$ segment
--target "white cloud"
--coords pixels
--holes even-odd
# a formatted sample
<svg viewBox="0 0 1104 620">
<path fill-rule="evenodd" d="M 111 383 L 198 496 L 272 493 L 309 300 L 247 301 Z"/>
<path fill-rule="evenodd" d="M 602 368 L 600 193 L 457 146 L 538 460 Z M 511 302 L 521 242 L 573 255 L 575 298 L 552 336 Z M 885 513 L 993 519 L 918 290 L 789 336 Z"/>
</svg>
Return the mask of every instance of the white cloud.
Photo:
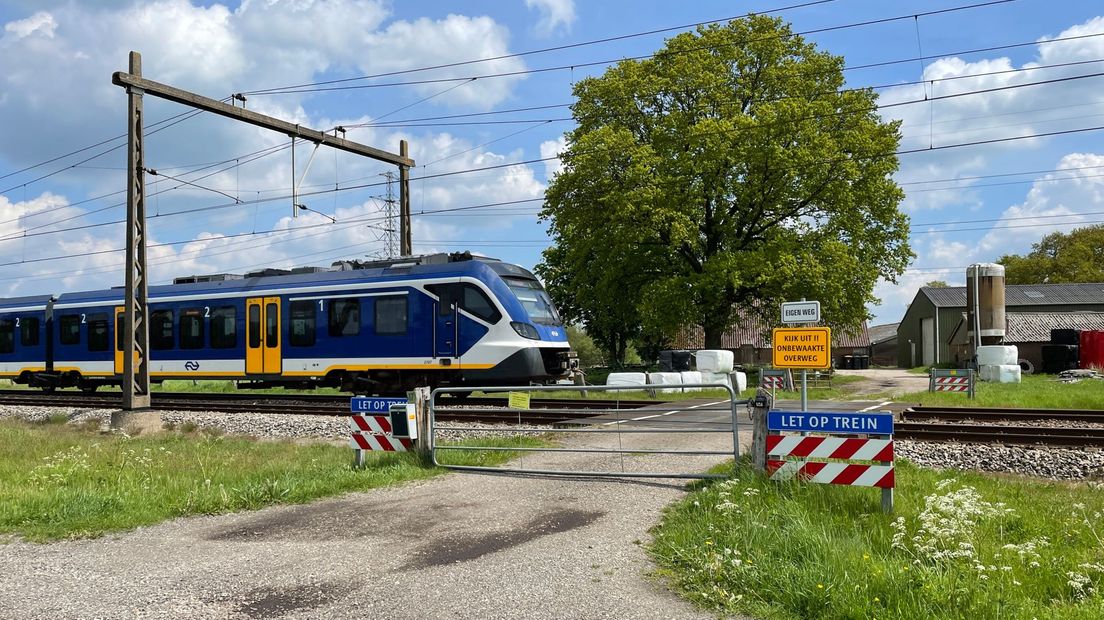
<svg viewBox="0 0 1104 620">
<path fill-rule="evenodd" d="M 557 139 L 542 142 L 540 146 L 540 155 L 542 159 L 553 157 L 557 158 L 550 160 L 544 162 L 545 166 L 546 177 L 549 181 L 563 169 L 563 163 L 559 156 L 566 148 L 566 137 L 562 136 Z"/>
<path fill-rule="evenodd" d="M 1019 65 L 1004 57 L 969 61 L 954 57 L 941 58 L 927 65 L 923 74 L 926 83 L 901 86 L 882 91 L 880 105 L 924 100 L 926 96 L 939 100 L 882 108 L 884 118 L 901 120 L 903 138 L 899 149 L 911 150 L 989 140 L 1020 137 L 1084 127 L 1086 115 L 1093 112 L 1085 106 L 1100 103 L 1097 80 L 1078 79 L 1035 86 L 1023 86 L 1031 83 L 1079 76 L 1096 70 L 1079 65 L 1031 70 L 1015 70 L 1104 58 L 1104 37 L 1093 37 L 1037 46 L 1037 60 Z M 1030 138 L 996 143 L 975 147 L 902 155 L 898 181 L 969 176 L 1002 157 L 1040 147 L 1049 141 L 1045 138 Z M 905 186 L 909 193 L 904 206 L 910 210 L 947 207 L 972 208 L 979 206 L 976 194 L 970 190 L 930 192 L 914 191 L 934 186 Z M 1104 17 L 1097 17 L 1058 33 L 1054 39 L 1104 33 Z M 977 94 L 962 95 L 976 91 L 991 91 Z M 975 184 L 965 181 L 963 187 Z"/>
<path fill-rule="evenodd" d="M 111 84 L 110 74 L 125 67 L 130 49 L 142 52 L 145 77 L 217 98 L 236 92 L 306 83 L 337 76 L 376 74 L 510 54 L 509 30 L 490 18 L 449 15 L 442 19 L 387 22 L 389 5 L 381 0 L 283 1 L 248 1 L 232 12 L 223 5 L 195 6 L 188 0 L 162 0 L 116 7 L 71 2 L 4 25 L 0 38 L 0 117 L 18 120 L 5 128 L 0 157 L 16 167 L 58 155 L 58 145 L 85 145 L 124 131 L 124 90 Z M 223 119 L 199 118 L 186 124 L 190 132 L 166 131 L 175 149 L 166 149 L 185 159 L 200 147 L 220 144 L 251 147 L 261 130 L 246 131 Z M 486 109 L 510 98 L 521 75 L 468 83 L 424 105 L 471 106 Z M 391 110 L 390 99 L 408 102 L 412 94 L 421 97 L 442 92 L 451 82 L 354 91 L 373 116 Z M 385 79 L 389 82 L 462 77 L 526 69 L 523 59 L 509 58 Z M 282 116 L 291 113 L 306 119 L 303 105 L 316 102 L 320 94 L 296 94 L 250 97 L 249 107 Z M 182 112 L 182 107 L 146 97 L 149 122 Z M 199 133 L 206 137 L 202 142 L 188 139 Z M 373 81 L 358 81 L 346 85 L 367 85 Z M 251 136 L 253 142 L 242 142 L 243 135 Z"/>
<path fill-rule="evenodd" d="M 52 38 L 57 25 L 52 15 L 47 12 L 39 12 L 26 19 L 10 22 L 4 25 L 4 31 L 11 34 L 16 38 L 24 38 L 36 33 L 48 38 Z"/>
<path fill-rule="evenodd" d="M 1104 212 L 1104 177 L 1099 176 L 1104 170 L 1104 155 L 1088 153 L 1071 153 L 1057 163 L 1056 169 L 1068 168 L 1101 167 L 1090 171 L 1052 172 L 1035 181 L 1022 203 L 1008 207 L 992 230 L 984 236 L 978 244 L 983 256 L 999 257 L 1004 254 L 1025 252 L 1045 235 L 1057 231 L 1065 232 L 1101 219 L 1100 215 L 1088 216 L 1078 214 Z M 1065 179 L 1056 183 L 1054 179 Z"/>
<path fill-rule="evenodd" d="M 968 261 L 972 250 L 965 243 L 959 242 L 949 242 L 938 238 L 933 240 L 929 245 L 928 250 L 925 254 L 925 258 L 930 261 L 932 265 L 955 265 L 964 264 L 963 261 Z"/>
<path fill-rule="evenodd" d="M 541 36 L 550 36 L 561 29 L 565 32 L 569 31 L 576 18 L 574 0 L 526 0 L 526 6 L 531 9 L 536 8 L 539 12 L 541 17 L 535 27 L 536 32 Z"/>
</svg>

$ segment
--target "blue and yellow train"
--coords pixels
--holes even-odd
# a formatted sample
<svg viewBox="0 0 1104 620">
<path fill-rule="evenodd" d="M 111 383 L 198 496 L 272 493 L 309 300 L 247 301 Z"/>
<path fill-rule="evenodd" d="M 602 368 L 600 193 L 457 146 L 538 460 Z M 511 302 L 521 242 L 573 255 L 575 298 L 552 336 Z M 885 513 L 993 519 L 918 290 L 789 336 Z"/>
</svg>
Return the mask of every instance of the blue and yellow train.
<svg viewBox="0 0 1104 620">
<path fill-rule="evenodd" d="M 149 367 L 151 379 L 227 379 L 248 387 L 339 387 L 344 390 L 379 394 L 401 392 L 416 386 L 474 386 L 552 382 L 569 374 L 575 363 L 561 318 L 538 280 L 523 267 L 466 254 L 434 255 L 359 265 L 351 269 L 272 274 L 273 270 L 238 278 L 224 276 L 186 279 L 149 289 Z M 102 385 L 120 385 L 123 369 L 123 289 L 115 289 L 0 300 L 0 377 L 47 390 L 74 386 L 92 392 Z"/>
</svg>

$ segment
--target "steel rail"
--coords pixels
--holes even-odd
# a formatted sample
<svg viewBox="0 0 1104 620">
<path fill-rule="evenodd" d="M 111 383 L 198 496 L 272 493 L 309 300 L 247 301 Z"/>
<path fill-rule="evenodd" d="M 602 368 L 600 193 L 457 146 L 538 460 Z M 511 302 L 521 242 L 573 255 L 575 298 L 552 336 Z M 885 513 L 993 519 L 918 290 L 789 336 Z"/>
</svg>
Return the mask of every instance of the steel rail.
<svg viewBox="0 0 1104 620">
<path fill-rule="evenodd" d="M 1004 408 L 950 407 L 919 406 L 906 409 L 901 415 L 901 420 L 930 420 L 934 419 L 957 420 L 1056 420 L 1098 422 L 1104 422 L 1104 411 L 1083 409 Z"/>
<path fill-rule="evenodd" d="M 939 442 L 949 441 L 1022 445 L 1065 446 L 1077 447 L 1092 446 L 1104 447 L 1104 428 L 1084 428 L 996 425 L 962 424 L 941 424 L 898 422 L 894 429 L 894 438 L 900 440 L 934 441 Z"/>
</svg>

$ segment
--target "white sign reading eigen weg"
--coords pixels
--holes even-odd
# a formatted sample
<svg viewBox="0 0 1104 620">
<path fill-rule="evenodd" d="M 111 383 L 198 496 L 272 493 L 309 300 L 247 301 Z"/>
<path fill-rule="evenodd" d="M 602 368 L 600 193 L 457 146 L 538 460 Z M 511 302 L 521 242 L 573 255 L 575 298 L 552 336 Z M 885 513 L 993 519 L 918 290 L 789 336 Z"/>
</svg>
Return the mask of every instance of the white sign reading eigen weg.
<svg viewBox="0 0 1104 620">
<path fill-rule="evenodd" d="M 820 301 L 802 301 L 800 302 L 787 302 L 782 304 L 782 323 L 815 323 L 820 321 Z"/>
</svg>

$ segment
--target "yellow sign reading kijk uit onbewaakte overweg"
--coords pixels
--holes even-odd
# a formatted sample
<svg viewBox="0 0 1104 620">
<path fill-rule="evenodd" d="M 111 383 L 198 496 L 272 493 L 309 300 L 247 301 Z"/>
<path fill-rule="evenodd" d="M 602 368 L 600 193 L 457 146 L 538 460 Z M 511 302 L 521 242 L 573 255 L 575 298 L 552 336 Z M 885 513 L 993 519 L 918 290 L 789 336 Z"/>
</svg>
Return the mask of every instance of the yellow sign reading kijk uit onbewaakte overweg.
<svg viewBox="0 0 1104 620">
<path fill-rule="evenodd" d="M 831 367 L 831 330 L 827 327 L 810 327 L 808 328 L 775 328 L 772 333 L 773 352 L 772 365 L 777 368 L 806 369 L 827 369 Z"/>
</svg>

